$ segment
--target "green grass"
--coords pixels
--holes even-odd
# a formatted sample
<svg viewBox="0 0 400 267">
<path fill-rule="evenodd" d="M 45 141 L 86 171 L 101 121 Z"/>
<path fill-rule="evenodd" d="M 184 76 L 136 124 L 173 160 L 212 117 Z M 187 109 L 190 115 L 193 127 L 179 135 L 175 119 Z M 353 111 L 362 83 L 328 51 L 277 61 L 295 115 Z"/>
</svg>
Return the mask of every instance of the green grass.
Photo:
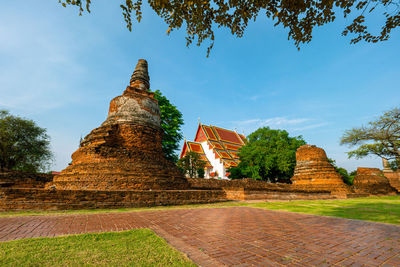
<svg viewBox="0 0 400 267">
<path fill-rule="evenodd" d="M 36 238 L 5 242 L 0 242 L 0 266 L 197 266 L 181 253 L 167 244 L 167 242 L 148 229 L 140 229 L 115 233 L 86 234 L 49 238 Z"/>
<path fill-rule="evenodd" d="M 200 204 L 176 206 L 165 206 L 149 208 L 141 208 L 119 209 L 109 210 L 105 209 L 89 210 L 53 211 L 31 211 L 1 212 L 0 217 L 15 216 L 37 215 L 60 214 L 79 214 L 102 213 L 108 213 L 134 211 L 157 210 L 180 209 L 206 208 L 219 207 L 244 206 L 286 211 L 328 216 L 347 218 L 395 224 L 400 224 L 400 196 L 386 196 L 382 197 L 377 197 L 359 198 L 336 200 L 291 201 L 279 202 L 263 202 L 257 203 L 235 202 L 234 201 L 209 204 Z"/>
<path fill-rule="evenodd" d="M 395 224 L 400 224 L 400 196 L 387 196 L 383 197 L 377 197 L 359 198 L 335 200 L 298 201 L 285 202 L 255 203 L 250 205 L 254 207 L 277 210 L 327 216 L 337 217 L 370 221 Z"/>
</svg>

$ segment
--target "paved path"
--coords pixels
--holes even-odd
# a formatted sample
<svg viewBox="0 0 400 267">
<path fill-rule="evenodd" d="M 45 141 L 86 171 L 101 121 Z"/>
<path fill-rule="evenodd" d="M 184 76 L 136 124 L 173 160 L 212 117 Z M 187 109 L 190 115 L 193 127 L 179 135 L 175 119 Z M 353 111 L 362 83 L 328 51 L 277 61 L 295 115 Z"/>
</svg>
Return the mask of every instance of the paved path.
<svg viewBox="0 0 400 267">
<path fill-rule="evenodd" d="M 223 265 L 246 266 L 278 266 L 282 265 L 297 266 L 329 266 L 333 265 L 346 266 L 400 266 L 400 227 L 393 225 L 300 214 L 245 207 L 189 209 L 81 215 L 38 216 L 0 218 L 0 241 L 34 237 L 54 236 L 92 232 L 117 231 L 138 228 L 150 228 L 168 241 L 172 245 L 189 256 L 195 262 L 202 266 L 219 266 Z"/>
</svg>

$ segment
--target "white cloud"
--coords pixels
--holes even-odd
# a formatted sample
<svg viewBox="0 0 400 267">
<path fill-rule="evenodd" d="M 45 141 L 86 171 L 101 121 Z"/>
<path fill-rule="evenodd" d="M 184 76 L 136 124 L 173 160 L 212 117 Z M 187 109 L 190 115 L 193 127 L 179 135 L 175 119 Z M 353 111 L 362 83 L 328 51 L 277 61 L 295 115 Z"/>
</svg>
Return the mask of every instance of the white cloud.
<svg viewBox="0 0 400 267">
<path fill-rule="evenodd" d="M 264 127 L 269 127 L 273 129 L 284 129 L 290 131 L 288 132 L 293 132 L 304 131 L 321 127 L 328 125 L 330 123 L 324 122 L 318 122 L 317 120 L 309 118 L 296 118 L 278 117 L 269 118 L 261 119 L 258 118 L 239 121 L 234 121 L 230 123 L 241 132 L 243 131 L 248 134 L 254 131 L 259 128 Z"/>
<path fill-rule="evenodd" d="M 260 97 L 261 99 L 261 95 L 254 95 L 248 98 L 251 99 L 249 100 L 255 101 L 259 99 Z"/>
<path fill-rule="evenodd" d="M 301 131 L 313 129 L 329 125 L 329 123 L 327 122 L 321 122 L 323 123 L 319 123 L 307 125 L 302 127 L 294 128 L 293 131 Z"/>
</svg>

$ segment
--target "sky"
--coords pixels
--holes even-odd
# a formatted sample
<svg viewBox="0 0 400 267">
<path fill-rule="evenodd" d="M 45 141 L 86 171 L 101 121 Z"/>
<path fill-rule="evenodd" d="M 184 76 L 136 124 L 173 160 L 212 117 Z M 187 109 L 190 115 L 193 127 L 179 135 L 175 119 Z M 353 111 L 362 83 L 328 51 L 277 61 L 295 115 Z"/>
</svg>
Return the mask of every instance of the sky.
<svg viewBox="0 0 400 267">
<path fill-rule="evenodd" d="M 106 119 L 110 100 L 119 95 L 125 90 L 138 59 L 144 58 L 149 62 L 150 85 L 152 91 L 159 89 L 184 115 L 183 135 L 189 140 L 193 140 L 199 122 L 235 130 L 246 135 L 261 127 L 287 130 L 291 136 L 302 136 L 307 143 L 323 148 L 329 157 L 336 160 L 337 165 L 351 171 L 359 167 L 382 167 L 381 160 L 372 156 L 358 160 L 348 158 L 346 153 L 353 148 L 340 145 L 340 138 L 346 130 L 364 125 L 376 119 L 384 112 L 400 104 L 400 32 L 395 30 L 388 41 L 376 44 L 362 43 L 351 45 L 350 38 L 341 36 L 341 32 L 349 21 L 341 18 L 335 22 L 315 30 L 312 42 L 301 46 L 300 52 L 287 37 L 288 30 L 281 27 L 274 27 L 273 22 L 261 14 L 256 22 L 250 23 L 243 38 L 236 38 L 225 29 L 216 29 L 216 41 L 210 56 L 206 57 L 207 43 L 199 47 L 193 45 L 187 48 L 184 28 L 166 35 L 167 25 L 148 6 L 144 6 L 142 22 L 134 24 L 132 32 L 127 31 L 119 4 L 104 0 L 93 1 L 91 13 L 79 16 L 74 7 L 63 8 L 56 0 L 28 1 L 15 0 L 0 2 L 0 109 L 6 109 L 15 115 L 34 120 L 41 127 L 46 128 L 51 140 L 51 148 L 55 156 L 52 170 L 61 171 L 71 162 L 71 154 L 78 148 L 80 137 L 84 137 Z M 371 25 L 379 25 L 380 17 L 371 19 Z"/>
</svg>

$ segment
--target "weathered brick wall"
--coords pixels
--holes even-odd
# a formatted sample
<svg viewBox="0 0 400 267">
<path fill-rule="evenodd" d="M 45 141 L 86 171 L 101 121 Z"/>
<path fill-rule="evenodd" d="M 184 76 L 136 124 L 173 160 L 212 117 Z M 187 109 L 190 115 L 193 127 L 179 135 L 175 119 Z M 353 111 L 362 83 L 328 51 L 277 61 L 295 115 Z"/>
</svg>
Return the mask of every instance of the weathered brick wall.
<svg viewBox="0 0 400 267">
<path fill-rule="evenodd" d="M 327 199 L 337 198 L 329 192 L 312 192 L 290 191 L 280 191 L 260 190 L 244 190 L 244 200 L 304 200 Z"/>
<path fill-rule="evenodd" d="M 357 174 L 354 179 L 353 187 L 355 192 L 366 193 L 377 195 L 395 194 L 396 190 L 390 184 L 388 178 L 384 176 L 384 173 L 380 169 L 376 168 L 372 168 L 359 167 L 357 170 Z"/>
<path fill-rule="evenodd" d="M 317 187 L 313 187 L 308 185 L 304 186 L 299 186 L 291 184 L 279 183 L 270 183 L 265 181 L 261 181 L 248 178 L 244 179 L 230 180 L 208 179 L 202 179 L 199 178 L 195 179 L 188 179 L 191 188 L 196 189 L 235 189 L 258 190 L 265 190 L 281 192 L 295 192 L 310 193 L 314 192 L 327 193 L 331 192 L 328 190 L 324 190 Z"/>
<path fill-rule="evenodd" d="M 292 188 L 290 184 L 276 183 L 269 183 L 265 181 L 254 180 L 250 178 L 242 179 L 229 180 L 215 179 L 206 179 L 197 178 L 193 179 L 188 179 L 191 188 L 200 189 L 209 189 L 232 188 L 238 188 L 255 189 L 288 190 Z"/>
<path fill-rule="evenodd" d="M 20 171 L 7 171 L 3 172 L 0 172 L 0 187 L 19 188 L 44 188 L 46 183 L 53 181 L 53 175 L 47 174 L 36 174 L 28 173 Z"/>
<path fill-rule="evenodd" d="M 395 172 L 391 170 L 383 170 L 383 172 L 385 176 L 388 179 L 391 186 L 396 189 L 397 192 L 400 193 L 400 170 L 398 170 Z"/>
<path fill-rule="evenodd" d="M 233 200 L 272 200 L 270 199 L 279 200 L 312 199 L 322 199 L 335 198 L 336 196 L 331 194 L 330 190 L 322 190 L 317 187 L 301 187 L 288 184 L 270 183 L 263 181 L 258 181 L 251 179 L 229 180 L 205 179 L 188 179 L 189 183 L 193 189 L 201 189 L 205 190 L 214 189 L 223 189 L 226 193 L 227 198 Z"/>
<path fill-rule="evenodd" d="M 0 211 L 15 210 L 58 210 L 81 209 L 114 208 L 144 207 L 166 205 L 177 205 L 226 201 L 226 193 L 222 190 L 182 190 L 124 191 L 107 191 L 85 190 L 58 190 L 36 189 L 26 189 L 0 188 Z"/>
</svg>

